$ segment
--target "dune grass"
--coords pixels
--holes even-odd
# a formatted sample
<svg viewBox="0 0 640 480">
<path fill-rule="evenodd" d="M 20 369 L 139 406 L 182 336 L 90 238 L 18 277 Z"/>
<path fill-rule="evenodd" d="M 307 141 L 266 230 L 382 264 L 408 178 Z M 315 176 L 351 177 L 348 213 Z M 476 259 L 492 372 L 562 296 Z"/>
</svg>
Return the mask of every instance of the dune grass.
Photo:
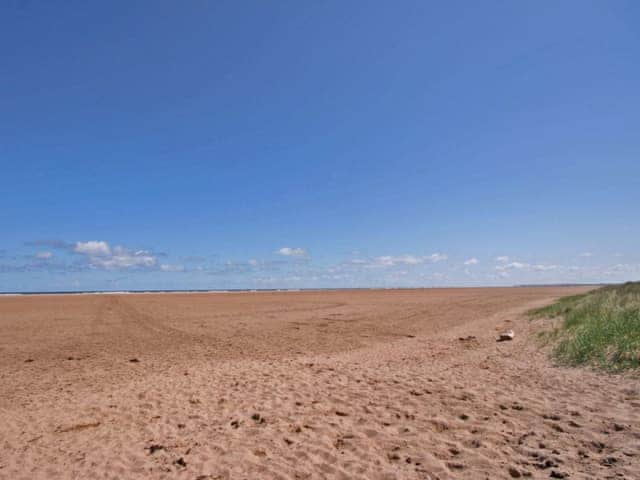
<svg viewBox="0 0 640 480">
<path fill-rule="evenodd" d="M 602 369 L 615 371 L 640 368 L 640 282 L 630 282 L 622 285 L 606 286 L 581 295 L 566 297 L 549 306 L 533 310 L 529 314 L 535 317 L 561 317 L 564 321 L 552 332 L 544 332 L 543 337 L 554 345 L 552 354 L 561 363 L 574 366 L 589 365 Z"/>
</svg>

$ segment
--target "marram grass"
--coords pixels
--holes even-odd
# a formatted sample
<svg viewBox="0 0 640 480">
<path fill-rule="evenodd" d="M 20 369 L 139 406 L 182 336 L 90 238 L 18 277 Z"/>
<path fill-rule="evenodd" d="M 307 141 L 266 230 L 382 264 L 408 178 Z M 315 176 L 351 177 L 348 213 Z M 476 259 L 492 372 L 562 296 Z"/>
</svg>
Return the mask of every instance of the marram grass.
<svg viewBox="0 0 640 480">
<path fill-rule="evenodd" d="M 529 314 L 538 317 L 560 317 L 564 320 L 555 330 L 544 334 L 545 338 L 554 345 L 553 356 L 561 363 L 574 366 L 581 365 L 589 365 L 606 370 L 617 371 L 640 368 L 640 282 L 630 282 L 622 285 L 606 286 L 584 294 L 564 298 L 549 306 L 533 310 Z"/>
</svg>

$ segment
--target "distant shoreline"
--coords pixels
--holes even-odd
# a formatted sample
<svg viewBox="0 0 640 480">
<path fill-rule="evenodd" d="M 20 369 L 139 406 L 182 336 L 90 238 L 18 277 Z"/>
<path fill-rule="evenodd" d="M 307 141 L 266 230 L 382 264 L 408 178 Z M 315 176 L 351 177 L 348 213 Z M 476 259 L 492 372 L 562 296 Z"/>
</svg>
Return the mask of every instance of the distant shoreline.
<svg viewBox="0 0 640 480">
<path fill-rule="evenodd" d="M 68 291 L 0 292 L 0 296 L 56 295 L 106 295 L 129 294 L 147 294 L 178 293 L 182 294 L 191 293 L 267 293 L 286 292 L 341 291 L 402 290 L 420 290 L 449 289 L 490 288 L 518 288 L 551 287 L 586 287 L 591 286 L 595 287 L 605 285 L 605 283 L 562 283 L 560 284 L 532 284 L 497 286 L 446 286 L 424 287 L 346 287 L 342 288 L 338 287 L 326 288 L 294 288 L 288 289 L 284 288 L 262 289 L 183 289 L 133 290 L 99 290 L 77 291 Z"/>
</svg>

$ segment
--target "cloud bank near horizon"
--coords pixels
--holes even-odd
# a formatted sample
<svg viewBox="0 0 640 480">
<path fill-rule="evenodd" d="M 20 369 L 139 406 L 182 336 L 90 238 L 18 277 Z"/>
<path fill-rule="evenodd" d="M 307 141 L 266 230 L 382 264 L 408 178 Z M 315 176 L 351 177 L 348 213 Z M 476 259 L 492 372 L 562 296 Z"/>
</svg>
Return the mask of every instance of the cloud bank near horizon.
<svg viewBox="0 0 640 480">
<path fill-rule="evenodd" d="M 136 248 L 103 240 L 83 240 L 72 242 L 57 240 L 37 240 L 23 243 L 22 252 L 4 248 L 0 271 L 1 290 L 15 290 L 11 279 L 20 274 L 24 285 L 30 275 L 66 285 L 71 277 L 82 277 L 84 282 L 101 284 L 106 289 L 115 285 L 133 285 L 144 289 L 146 284 L 167 286 L 171 288 L 286 288 L 341 287 L 399 287 L 464 286 L 560 283 L 591 283 L 625 281 L 640 277 L 640 262 L 623 262 L 619 254 L 610 254 L 609 261 L 595 262 L 596 255 L 577 252 L 565 262 L 525 260 L 516 255 L 456 256 L 441 252 L 426 254 L 407 253 L 364 256 L 356 252 L 334 260 L 317 260 L 311 257 L 308 247 L 282 247 L 272 250 L 272 255 L 263 258 L 223 259 L 214 255 L 197 255 L 181 256 L 178 261 L 171 261 L 169 255 L 147 248 Z"/>
</svg>

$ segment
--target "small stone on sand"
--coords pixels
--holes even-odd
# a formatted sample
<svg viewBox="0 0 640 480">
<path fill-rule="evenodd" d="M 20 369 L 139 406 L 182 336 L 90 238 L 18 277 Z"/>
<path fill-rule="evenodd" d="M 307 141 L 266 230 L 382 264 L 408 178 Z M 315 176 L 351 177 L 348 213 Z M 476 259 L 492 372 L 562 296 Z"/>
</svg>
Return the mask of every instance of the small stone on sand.
<svg viewBox="0 0 640 480">
<path fill-rule="evenodd" d="M 511 477 L 514 478 L 520 478 L 522 475 L 518 469 L 514 467 L 509 467 L 508 471 Z"/>
<path fill-rule="evenodd" d="M 497 340 L 498 342 L 509 341 L 513 340 L 516 334 L 512 331 L 514 330 L 510 330 L 500 334 Z"/>
</svg>

